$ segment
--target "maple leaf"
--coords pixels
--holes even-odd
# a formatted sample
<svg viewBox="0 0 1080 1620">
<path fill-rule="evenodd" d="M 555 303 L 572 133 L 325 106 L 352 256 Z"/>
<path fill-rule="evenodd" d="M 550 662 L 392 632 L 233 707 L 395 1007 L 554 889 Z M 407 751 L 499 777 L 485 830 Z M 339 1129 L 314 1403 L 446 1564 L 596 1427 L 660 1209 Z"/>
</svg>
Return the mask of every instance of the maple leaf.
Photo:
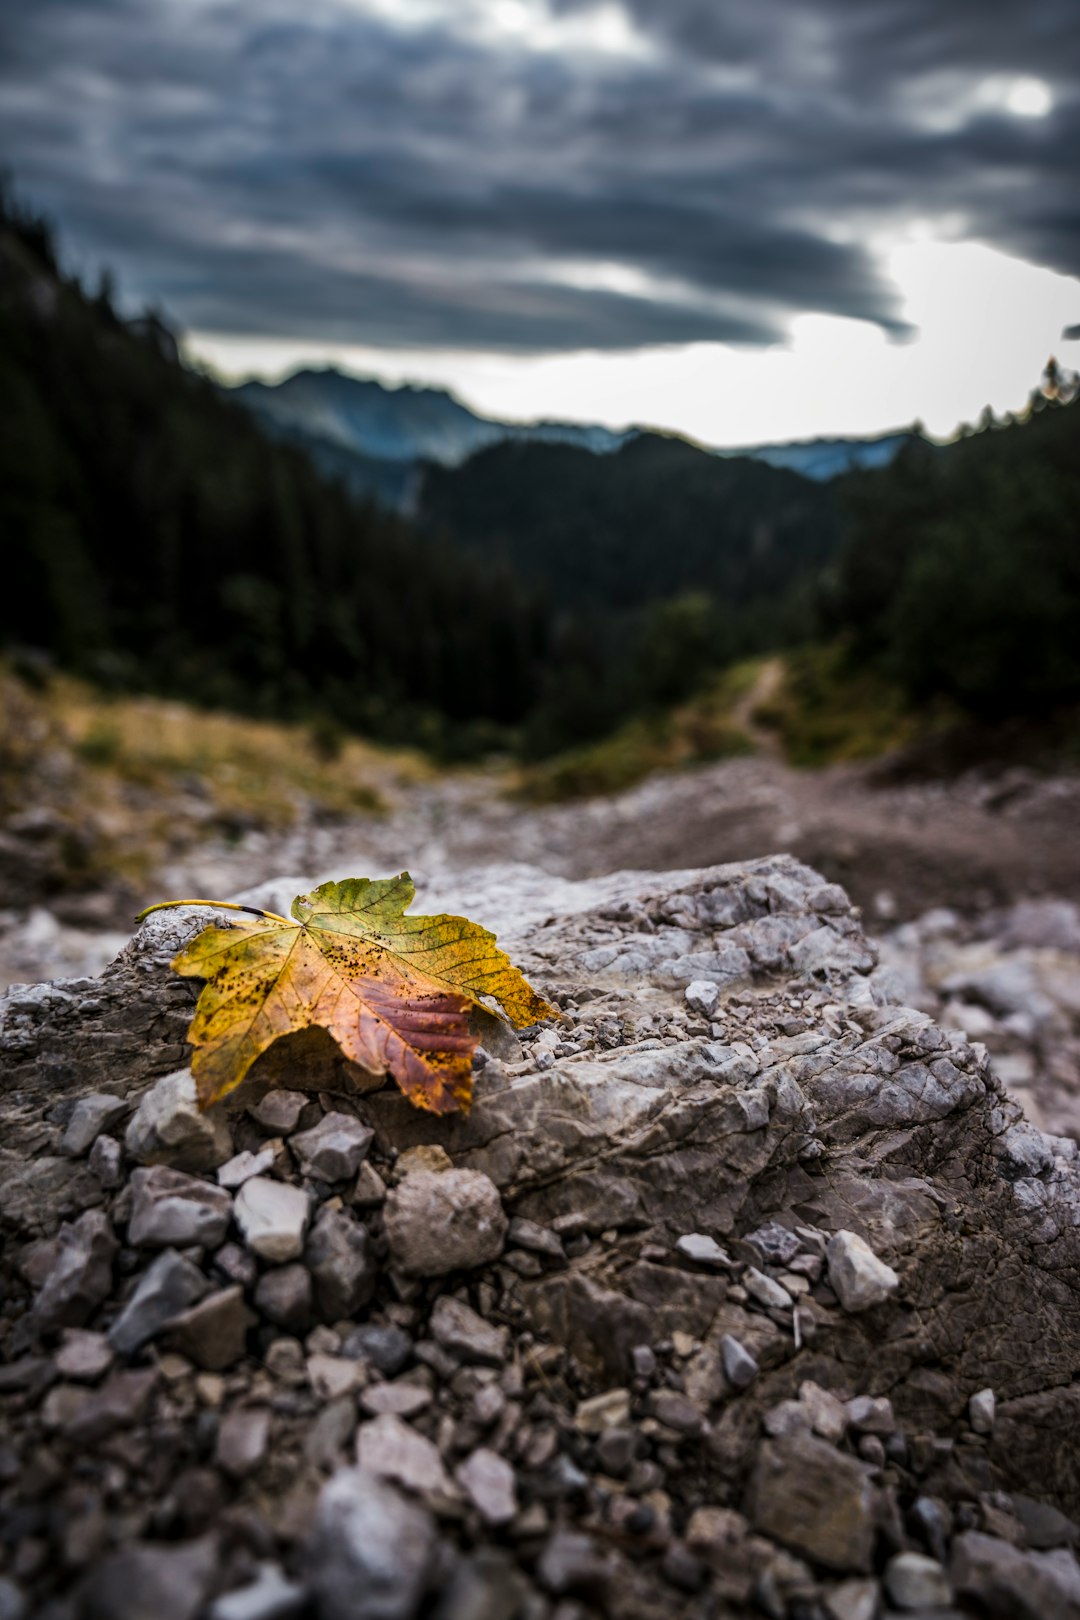
<svg viewBox="0 0 1080 1620">
<path fill-rule="evenodd" d="M 485 928 L 460 916 L 405 916 L 416 890 L 407 872 L 391 879 L 329 882 L 293 901 L 290 918 L 231 904 L 226 909 L 247 913 L 241 922 L 207 927 L 174 958 L 171 966 L 180 974 L 206 980 L 187 1036 L 194 1049 L 192 1067 L 201 1106 L 208 1106 L 237 1087 L 257 1057 L 281 1037 L 313 1026 L 327 1030 L 347 1058 L 371 1073 L 390 1073 L 411 1103 L 439 1114 L 467 1110 L 471 1101 L 472 1057 L 480 1038 L 470 1026 L 470 1012 L 486 998 L 494 1001 L 518 1028 L 559 1014 L 531 988 Z M 168 906 L 217 902 L 173 901 L 149 908 L 138 918 Z"/>
</svg>

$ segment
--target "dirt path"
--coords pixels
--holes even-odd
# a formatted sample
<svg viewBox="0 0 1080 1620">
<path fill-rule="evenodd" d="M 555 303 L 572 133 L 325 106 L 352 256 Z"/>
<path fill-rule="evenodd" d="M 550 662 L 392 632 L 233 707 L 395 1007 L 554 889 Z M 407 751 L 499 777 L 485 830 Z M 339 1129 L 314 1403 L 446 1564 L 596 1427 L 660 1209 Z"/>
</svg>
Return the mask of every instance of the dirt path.
<svg viewBox="0 0 1080 1620">
<path fill-rule="evenodd" d="M 779 658 L 771 658 L 763 663 L 752 686 L 738 701 L 733 708 L 731 718 L 734 725 L 748 736 L 760 753 L 768 757 L 779 758 L 781 754 L 779 738 L 774 730 L 761 724 L 756 717 L 758 710 L 772 700 L 778 692 L 784 676 L 784 661 Z"/>
</svg>

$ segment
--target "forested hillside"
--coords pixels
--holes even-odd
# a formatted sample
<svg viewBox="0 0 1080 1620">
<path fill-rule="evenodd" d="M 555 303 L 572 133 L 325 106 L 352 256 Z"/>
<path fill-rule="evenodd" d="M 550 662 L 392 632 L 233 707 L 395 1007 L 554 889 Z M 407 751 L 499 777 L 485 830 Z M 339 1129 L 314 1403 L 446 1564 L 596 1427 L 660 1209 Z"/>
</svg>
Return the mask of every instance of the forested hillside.
<svg viewBox="0 0 1080 1620">
<path fill-rule="evenodd" d="M 0 447 L 0 530 L 4 537 L 5 588 L 0 598 L 0 642 L 48 651 L 66 665 L 108 683 L 173 692 L 200 701 L 278 715 L 328 714 L 345 725 L 383 734 L 436 738 L 444 721 L 517 723 L 533 703 L 545 639 L 545 618 L 531 597 L 502 572 L 418 539 L 399 519 L 353 501 L 340 485 L 321 477 L 301 451 L 268 439 L 243 407 L 224 401 L 214 386 L 179 367 L 151 322 L 132 330 L 115 314 L 106 296 L 93 297 L 60 272 L 47 226 L 8 202 L 0 219 L 0 381 L 6 423 Z"/>
</svg>

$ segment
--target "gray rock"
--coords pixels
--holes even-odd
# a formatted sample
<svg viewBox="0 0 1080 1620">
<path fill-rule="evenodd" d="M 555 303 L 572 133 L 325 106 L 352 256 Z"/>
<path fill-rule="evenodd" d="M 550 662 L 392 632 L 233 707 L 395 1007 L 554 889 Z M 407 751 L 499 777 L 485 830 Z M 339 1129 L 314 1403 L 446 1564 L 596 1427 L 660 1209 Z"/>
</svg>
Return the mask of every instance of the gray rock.
<svg viewBox="0 0 1080 1620">
<path fill-rule="evenodd" d="M 959 1535 L 954 1539 L 949 1570 L 952 1585 L 958 1596 L 972 1600 L 987 1614 L 1009 1620 L 1076 1620 L 1080 1613 L 1080 1568 L 1071 1550 L 1061 1549 L 1051 1552 L 1025 1552 L 1005 1542 L 973 1530 Z"/>
<path fill-rule="evenodd" d="M 877 1581 L 872 1579 L 854 1579 L 843 1582 L 825 1595 L 824 1608 L 829 1620 L 880 1620 L 880 1594 Z"/>
<path fill-rule="evenodd" d="M 858 1396 L 847 1402 L 844 1407 L 848 1423 L 860 1433 L 886 1437 L 895 1432 L 897 1426 L 891 1401 L 885 1397 Z"/>
<path fill-rule="evenodd" d="M 486 1524 L 497 1526 L 509 1523 L 517 1513 L 516 1483 L 513 1469 L 502 1457 L 490 1449 L 481 1447 L 472 1452 L 455 1470 L 455 1478 Z"/>
<path fill-rule="evenodd" d="M 797 1235 L 777 1222 L 767 1222 L 745 1236 L 744 1242 L 750 1244 L 764 1263 L 781 1266 L 787 1266 L 799 1252 L 802 1246 Z"/>
<path fill-rule="evenodd" d="M 903 1552 L 892 1557 L 886 1566 L 884 1574 L 884 1586 L 890 1600 L 895 1607 L 904 1611 L 947 1608 L 951 1602 L 952 1594 L 947 1574 L 935 1559 L 915 1552 Z"/>
<path fill-rule="evenodd" d="M 587 1398 L 578 1403 L 574 1416 L 575 1426 L 583 1433 L 589 1435 L 599 1435 L 609 1429 L 626 1427 L 630 1419 L 631 1407 L 630 1391 L 624 1388 L 615 1388 Z"/>
<path fill-rule="evenodd" d="M 54 1363 L 58 1372 L 62 1377 L 81 1382 L 95 1382 L 108 1371 L 114 1360 L 114 1352 L 105 1334 L 76 1328 L 72 1328 L 65 1331 L 61 1345 L 54 1356 Z"/>
<path fill-rule="evenodd" d="M 757 1361 L 737 1338 L 729 1334 L 724 1334 L 720 1341 L 720 1349 L 724 1374 L 729 1383 L 737 1390 L 746 1389 L 759 1374 L 760 1369 Z"/>
<path fill-rule="evenodd" d="M 290 1145 L 302 1174 L 331 1183 L 348 1179 L 357 1173 L 370 1148 L 374 1132 L 351 1115 L 333 1112 L 326 1114 L 313 1129 L 291 1136 Z"/>
<path fill-rule="evenodd" d="M 589 1536 L 560 1528 L 551 1536 L 544 1548 L 537 1563 L 537 1575 L 543 1587 L 557 1597 L 569 1594 L 597 1601 L 603 1601 L 610 1585 L 613 1572 L 610 1558 L 600 1551 Z"/>
<path fill-rule="evenodd" d="M 120 1143 L 115 1138 L 104 1134 L 98 1136 L 89 1152 L 88 1167 L 103 1189 L 110 1190 L 120 1187 L 123 1180 L 123 1150 Z"/>
<path fill-rule="evenodd" d="M 356 1441 L 356 1459 L 360 1467 L 379 1478 L 390 1480 L 415 1494 L 438 1500 L 454 1499 L 458 1494 L 446 1472 L 438 1447 L 395 1415 L 383 1415 L 358 1425 Z"/>
<path fill-rule="evenodd" d="M 225 1119 L 217 1108 L 204 1111 L 199 1107 L 195 1082 L 190 1069 L 182 1069 L 164 1076 L 154 1084 L 141 1101 L 127 1128 L 125 1142 L 128 1154 L 140 1164 L 167 1164 L 186 1171 L 206 1171 L 215 1169 L 233 1155 L 232 1137 Z"/>
<path fill-rule="evenodd" d="M 305 1245 L 304 1261 L 312 1277 L 317 1305 L 325 1321 L 334 1322 L 351 1318 L 371 1300 L 377 1280 L 378 1269 L 368 1232 L 365 1226 L 345 1210 L 321 1210 Z"/>
<path fill-rule="evenodd" d="M 413 1352 L 412 1340 L 398 1326 L 372 1322 L 363 1324 L 351 1330 L 343 1345 L 343 1354 L 351 1358 L 364 1360 L 386 1377 L 396 1377 L 408 1364 Z"/>
<path fill-rule="evenodd" d="M 232 1215 L 232 1199 L 223 1188 L 163 1165 L 134 1171 L 131 1178 L 133 1201 L 127 1241 L 138 1247 L 186 1247 L 194 1245 L 216 1248 L 224 1239 Z"/>
<path fill-rule="evenodd" d="M 234 1286 L 210 1294 L 171 1320 L 163 1337 L 166 1347 L 185 1356 L 197 1366 L 209 1371 L 221 1372 L 231 1367 L 245 1354 L 247 1332 L 256 1320 L 244 1301 L 243 1288 Z"/>
<path fill-rule="evenodd" d="M 430 1515 L 417 1504 L 408 1501 L 382 1480 L 360 1468 L 339 1469 L 322 1489 L 304 1552 L 309 1583 L 315 1595 L 318 1620 L 416 1620 L 433 1561 L 436 1544 L 435 1527 Z"/>
<path fill-rule="evenodd" d="M 271 1433 L 272 1417 L 268 1408 L 254 1406 L 236 1408 L 225 1415 L 219 1424 L 216 1447 L 216 1464 L 234 1479 L 245 1478 L 259 1467 L 267 1453 Z"/>
<path fill-rule="evenodd" d="M 0 1620 L 26 1620 L 29 1610 L 25 1594 L 21 1592 L 14 1582 L 5 1576 L 0 1576 Z"/>
<path fill-rule="evenodd" d="M 257 1152 L 245 1150 L 235 1155 L 216 1170 L 218 1185 L 233 1191 L 255 1176 L 268 1174 L 273 1170 L 276 1156 L 274 1146 L 268 1146 Z"/>
<path fill-rule="evenodd" d="M 712 980 L 702 979 L 695 979 L 688 984 L 684 992 L 684 999 L 691 1010 L 709 1018 L 715 1012 L 720 996 L 720 986 Z"/>
<path fill-rule="evenodd" d="M 799 1402 L 806 1408 L 813 1432 L 830 1443 L 837 1444 L 842 1440 L 848 1426 L 849 1417 L 844 1405 L 837 1397 L 814 1382 L 807 1380 L 800 1385 Z"/>
<path fill-rule="evenodd" d="M 266 1093 L 260 1101 L 249 1109 L 251 1116 L 272 1136 L 286 1136 L 294 1131 L 309 1100 L 303 1091 L 275 1089 Z"/>
<path fill-rule="evenodd" d="M 502 1251 L 508 1224 L 497 1188 L 486 1174 L 466 1169 L 457 1169 L 441 1173 L 421 1172 L 407 1176 L 388 1193 L 385 1206 L 385 1227 L 393 1264 L 407 1276 L 434 1277 L 479 1266 L 498 1258 Z"/>
<path fill-rule="evenodd" d="M 254 1303 L 257 1310 L 270 1321 L 295 1333 L 303 1333 L 310 1324 L 313 1301 L 312 1278 L 306 1268 L 297 1261 L 266 1271 L 259 1279 L 254 1292 Z"/>
<path fill-rule="evenodd" d="M 715 1239 L 705 1234 L 693 1233 L 680 1236 L 676 1243 L 676 1250 L 683 1257 L 696 1263 L 718 1269 L 730 1268 L 730 1258 Z"/>
<path fill-rule="evenodd" d="M 307 1595 L 304 1587 L 287 1578 L 279 1565 L 267 1562 L 259 1565 L 252 1581 L 217 1597 L 210 1606 L 207 1620 L 294 1620 L 306 1606 Z"/>
<path fill-rule="evenodd" d="M 762 1443 L 750 1488 L 747 1511 L 756 1529 L 825 1567 L 841 1573 L 869 1571 L 874 1534 L 874 1500 L 867 1476 L 859 1463 L 804 1431 Z"/>
<path fill-rule="evenodd" d="M 142 1418 L 158 1382 L 157 1368 L 113 1371 L 100 1387 L 79 1392 L 80 1397 L 77 1405 L 62 1424 L 66 1439 L 75 1446 L 95 1446 L 117 1431 L 132 1427 Z"/>
<path fill-rule="evenodd" d="M 748 1293 L 762 1305 L 776 1309 L 789 1309 L 793 1303 L 792 1297 L 783 1286 L 756 1268 L 750 1266 L 743 1275 L 742 1283 Z"/>
<path fill-rule="evenodd" d="M 458 1359 L 470 1364 L 500 1366 L 505 1361 L 507 1353 L 507 1332 L 504 1327 L 491 1325 L 468 1305 L 450 1295 L 442 1295 L 436 1302 L 431 1315 L 430 1328 L 435 1340 Z"/>
<path fill-rule="evenodd" d="M 109 1331 L 109 1342 L 121 1355 L 131 1356 L 209 1291 L 210 1285 L 203 1273 L 191 1261 L 172 1250 L 165 1250 L 155 1260 L 140 1280 L 133 1295 Z"/>
<path fill-rule="evenodd" d="M 827 1248 L 828 1279 L 845 1311 L 856 1313 L 881 1304 L 899 1287 L 899 1279 L 895 1271 L 876 1256 L 865 1240 L 853 1232 L 841 1230 L 830 1239 Z"/>
<path fill-rule="evenodd" d="M 32 1314 L 37 1327 L 44 1333 L 62 1327 L 81 1327 L 108 1296 L 112 1285 L 112 1263 L 118 1247 L 108 1217 L 100 1210 L 89 1210 L 75 1221 L 62 1227 L 54 1261 L 35 1299 Z"/>
<path fill-rule="evenodd" d="M 125 1099 L 106 1093 L 91 1093 L 77 1100 L 61 1142 L 62 1151 L 73 1157 L 80 1157 L 91 1149 L 99 1136 L 110 1131 L 113 1125 L 119 1122 L 128 1111 L 130 1105 Z"/>
<path fill-rule="evenodd" d="M 306 1191 L 293 1185 L 256 1176 L 242 1185 L 236 1197 L 234 1209 L 235 1217 L 249 1247 L 261 1258 L 274 1263 L 283 1263 L 301 1257 L 310 1215 L 310 1199 Z"/>
<path fill-rule="evenodd" d="M 82 1595 L 80 1614 L 86 1620 L 185 1620 L 195 1620 L 208 1593 L 216 1560 L 215 1538 L 209 1536 L 183 1544 L 136 1544 L 111 1553 L 92 1573 Z"/>
</svg>

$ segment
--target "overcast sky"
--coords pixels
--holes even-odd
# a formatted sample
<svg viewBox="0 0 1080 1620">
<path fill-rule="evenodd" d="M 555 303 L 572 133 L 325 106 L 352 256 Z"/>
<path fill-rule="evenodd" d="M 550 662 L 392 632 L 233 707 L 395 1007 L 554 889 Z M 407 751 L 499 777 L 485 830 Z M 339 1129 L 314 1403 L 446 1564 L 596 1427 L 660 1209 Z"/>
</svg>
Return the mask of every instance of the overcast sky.
<svg viewBox="0 0 1080 1620">
<path fill-rule="evenodd" d="M 24 194 L 52 211 L 79 266 L 113 265 L 126 299 L 157 303 L 191 335 L 191 349 L 234 373 L 327 358 L 389 377 L 444 381 L 491 413 L 651 421 L 728 444 L 830 431 L 872 431 L 920 417 L 942 433 L 986 404 L 1019 406 L 1051 347 L 1075 364 L 1080 344 L 1061 330 L 1080 322 L 1080 0 L 451 0 L 36 0 L 0 14 L 0 152 Z"/>
</svg>

